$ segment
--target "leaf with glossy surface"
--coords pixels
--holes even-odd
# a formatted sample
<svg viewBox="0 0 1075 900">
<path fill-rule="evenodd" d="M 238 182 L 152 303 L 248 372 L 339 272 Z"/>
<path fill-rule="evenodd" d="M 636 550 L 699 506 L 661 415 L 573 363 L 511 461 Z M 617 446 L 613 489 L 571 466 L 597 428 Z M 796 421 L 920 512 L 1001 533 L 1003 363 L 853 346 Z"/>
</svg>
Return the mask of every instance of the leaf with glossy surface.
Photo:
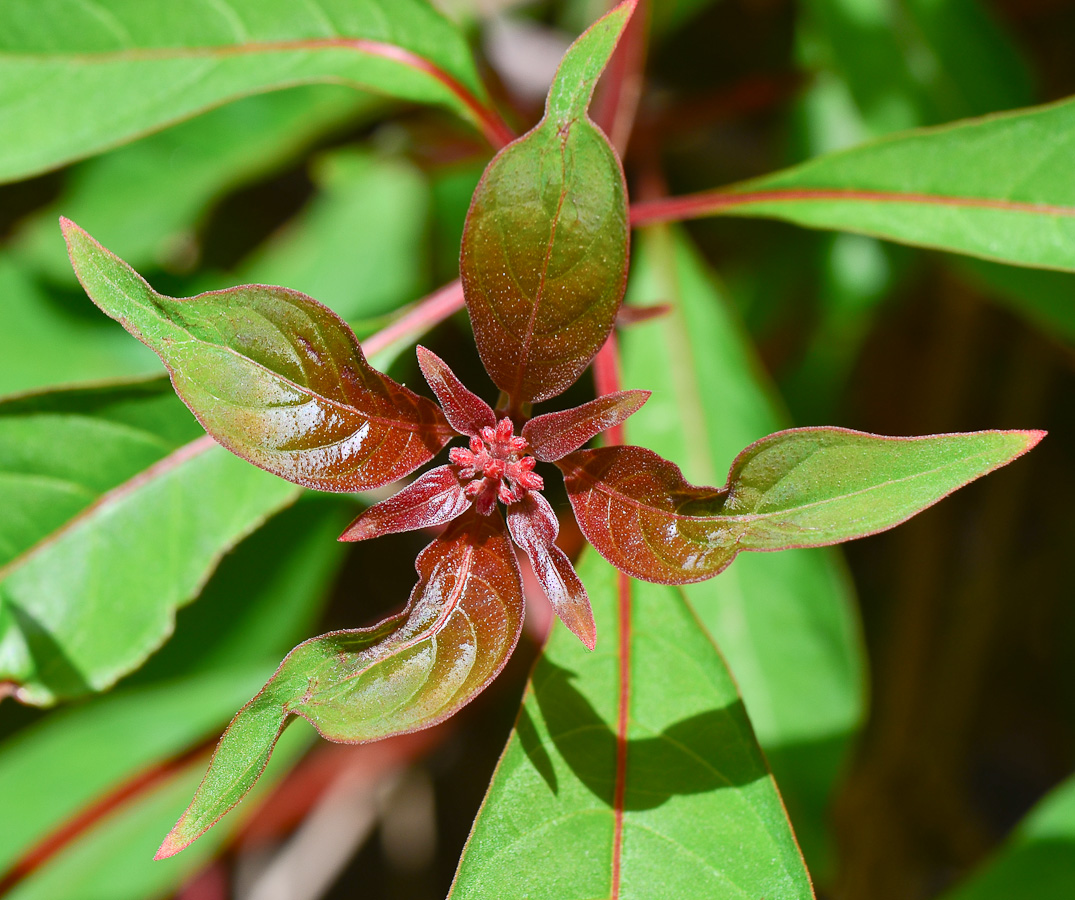
<svg viewBox="0 0 1075 900">
<path fill-rule="evenodd" d="M 500 142 L 503 126 L 489 107 L 463 35 L 428 4 L 412 0 L 319 0 L 298 5 L 288 0 L 229 0 L 225 3 L 134 4 L 120 0 L 100 0 L 92 5 L 64 1 L 43 6 L 36 0 L 10 0 L 0 7 L 0 176 L 0 182 L 19 179 L 109 148 L 237 98 L 278 88 L 319 81 L 343 83 L 410 101 L 442 104 L 474 122 Z"/>
<path fill-rule="evenodd" d="M 270 515 L 297 499 L 298 489 L 235 458 L 204 436 L 191 440 L 200 430 L 163 380 L 124 387 L 66 391 L 14 399 L 0 405 L 0 486 L 5 512 L 0 531 L 0 680 L 9 683 L 21 701 L 40 705 L 106 688 L 140 664 L 171 633 L 174 610 L 195 597 L 223 554 Z"/>
<path fill-rule="evenodd" d="M 865 708 L 865 667 L 852 589 L 836 549 L 741 555 L 719 577 L 684 586 L 684 594 L 720 648 L 734 674 L 753 726 L 776 777 L 813 876 L 824 875 L 828 862 L 826 821 L 829 797 Z M 672 301 L 672 310 L 663 318 L 619 332 L 623 384 L 653 389 L 651 400 L 625 424 L 627 439 L 677 461 L 691 482 L 718 484 L 741 448 L 787 424 L 784 415 L 726 293 L 681 230 L 657 226 L 638 233 L 627 302 L 647 304 L 659 297 Z"/>
<path fill-rule="evenodd" d="M 360 514 L 340 536 L 339 541 L 360 541 L 394 533 L 435 527 L 454 520 L 472 506 L 473 501 L 467 497 L 455 466 L 445 465 L 430 470 L 386 500 L 381 501 Z"/>
<path fill-rule="evenodd" d="M 223 736 L 204 779 L 190 805 L 158 850 L 158 859 L 180 852 L 240 801 L 257 779 L 291 714 L 306 718 L 329 740 L 360 743 L 427 727 L 448 717 L 476 696 L 500 671 L 517 642 L 522 626 L 523 603 L 521 581 L 514 554 L 500 516 L 481 516 L 473 512 L 458 519 L 417 558 L 418 581 L 405 611 L 370 628 L 336 632 L 306 641 L 291 652 L 259 694 L 239 712 Z"/>
<path fill-rule="evenodd" d="M 650 391 L 635 390 L 606 394 L 578 407 L 558 412 L 541 415 L 529 420 L 524 424 L 521 434 L 530 443 L 531 451 L 538 460 L 552 462 L 581 447 L 595 436 L 622 423 L 642 406 L 650 396 Z"/>
<path fill-rule="evenodd" d="M 159 355 L 171 374 L 174 387 L 209 433 L 232 452 L 292 482 L 321 490 L 354 492 L 383 485 L 406 475 L 431 458 L 454 435 L 438 408 L 370 367 L 352 331 L 337 315 L 307 296 L 284 288 L 250 285 L 179 300 L 158 295 L 137 273 L 71 222 L 64 220 L 64 230 L 77 275 L 93 301 Z"/>
<path fill-rule="evenodd" d="M 1075 101 L 1068 101 L 896 135 L 844 151 L 826 155 L 792 168 L 720 191 L 635 205 L 631 217 L 638 223 L 716 215 L 734 215 L 780 219 L 807 227 L 852 231 L 913 245 L 934 248 L 1022 266 L 1075 271 L 1075 187 L 1069 176 L 1070 160 L 1075 150 Z"/>
<path fill-rule="evenodd" d="M 712 577 L 727 567 L 738 552 L 826 546 L 892 528 L 973 480 L 1021 456 L 1041 440 L 1041 431 L 997 431 L 904 438 L 879 436 L 837 428 L 798 428 L 770 435 L 744 450 L 734 461 L 725 488 L 696 487 L 686 481 L 678 467 L 643 447 L 608 447 L 574 453 L 560 462 L 576 519 L 588 540 L 614 565 L 634 577 L 661 583 L 683 584 Z"/>
<path fill-rule="evenodd" d="M 527 554 L 536 577 L 557 616 L 583 643 L 589 650 L 593 650 L 596 642 L 596 633 L 592 610 L 585 589 L 566 554 L 555 543 L 559 530 L 559 522 L 548 501 L 539 493 L 533 492 L 508 507 L 507 523 L 513 540 Z"/>
<path fill-rule="evenodd" d="M 525 896 L 534 900 L 581 900 L 595 898 L 759 897 L 802 900 L 812 897 L 809 880 L 773 781 L 755 740 L 734 683 L 717 650 L 684 601 L 681 589 L 629 581 L 591 552 L 578 569 L 591 597 L 601 639 L 596 651 L 588 654 L 574 637 L 558 625 L 532 675 L 516 727 L 502 757 L 462 859 L 451 894 L 452 900 Z M 626 610 L 617 609 L 621 591 L 625 591 Z"/>
<path fill-rule="evenodd" d="M 480 356 L 493 381 L 518 405 L 555 396 L 572 384 L 591 361 L 611 330 L 625 288 L 628 259 L 627 196 L 622 170 L 616 152 L 586 114 L 595 84 L 634 8 L 635 0 L 629 0 L 598 21 L 569 48 L 550 88 L 545 115 L 533 130 L 501 151 L 489 164 L 474 194 L 463 235 L 460 272 Z"/>
</svg>

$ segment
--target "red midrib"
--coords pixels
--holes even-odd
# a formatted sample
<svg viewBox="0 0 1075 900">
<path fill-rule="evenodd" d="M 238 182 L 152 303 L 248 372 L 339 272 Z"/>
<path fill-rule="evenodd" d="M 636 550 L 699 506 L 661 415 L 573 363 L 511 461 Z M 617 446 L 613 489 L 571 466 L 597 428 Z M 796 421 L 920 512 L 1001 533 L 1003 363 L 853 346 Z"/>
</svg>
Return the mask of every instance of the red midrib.
<svg viewBox="0 0 1075 900">
<path fill-rule="evenodd" d="M 889 203 L 914 203 L 955 208 L 984 209 L 1052 216 L 1075 217 L 1075 207 L 989 198 L 953 196 L 912 192 L 826 188 L 802 188 L 734 192 L 719 190 L 637 203 L 631 206 L 631 223 L 635 226 L 714 215 L 728 209 L 771 202 L 845 201 Z"/>
<path fill-rule="evenodd" d="M 360 38 L 335 37 L 331 38 L 314 38 L 285 41 L 258 41 L 240 44 L 193 47 L 136 48 L 102 53 L 44 54 L 24 54 L 29 57 L 39 59 L 55 56 L 66 62 L 79 61 L 86 63 L 121 61 L 147 61 L 171 59 L 239 56 L 279 52 L 306 51 L 322 49 L 350 49 L 363 54 L 393 61 L 425 73 L 440 83 L 461 101 L 476 119 L 483 133 L 495 149 L 499 149 L 514 140 L 515 135 L 495 110 L 483 102 L 467 87 L 455 77 L 427 59 L 396 45 Z"/>
<path fill-rule="evenodd" d="M 631 577 L 618 571 L 619 643 L 620 678 L 619 703 L 617 730 L 617 746 L 616 775 L 613 800 L 614 826 L 610 900 L 619 900 L 622 866 L 623 823 L 627 770 L 627 735 L 629 716 L 630 690 L 631 608 Z"/>
</svg>

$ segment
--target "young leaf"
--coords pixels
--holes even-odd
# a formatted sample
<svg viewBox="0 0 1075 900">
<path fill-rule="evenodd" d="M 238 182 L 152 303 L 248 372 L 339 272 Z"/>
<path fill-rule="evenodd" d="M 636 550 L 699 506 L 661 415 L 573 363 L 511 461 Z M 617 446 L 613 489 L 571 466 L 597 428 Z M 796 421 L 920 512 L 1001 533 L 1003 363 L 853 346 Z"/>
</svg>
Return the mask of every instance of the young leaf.
<svg viewBox="0 0 1075 900">
<path fill-rule="evenodd" d="M 454 466 L 446 465 L 430 470 L 392 496 L 367 509 L 352 522 L 340 537 L 340 541 L 361 541 L 388 534 L 433 527 L 452 521 L 472 506 L 473 501 L 466 496 L 463 485 Z"/>
<path fill-rule="evenodd" d="M 587 653 L 573 636 L 557 625 L 531 677 L 522 708 L 468 842 L 450 895 L 451 900 L 601 898 L 645 897 L 649 900 L 730 897 L 808 900 L 813 894 L 775 785 L 758 748 L 732 678 L 717 651 L 676 588 L 632 582 L 590 552 L 579 567 L 591 597 L 605 652 Z"/>
<path fill-rule="evenodd" d="M 590 650 L 594 650 L 596 634 L 592 610 L 585 589 L 567 556 L 555 543 L 559 530 L 559 522 L 547 500 L 539 493 L 529 493 L 521 500 L 508 506 L 507 524 L 513 540 L 529 557 L 534 573 L 558 617 Z"/>
<path fill-rule="evenodd" d="M 511 139 L 501 120 L 489 105 L 463 35 L 428 4 L 417 0 L 321 0 L 316 4 L 296 4 L 288 0 L 230 0 L 225 4 L 164 4 L 151 7 L 118 0 L 99 0 L 91 5 L 65 3 L 43 6 L 36 0 L 8 0 L 0 6 L 0 168 L 0 182 L 19 179 L 98 152 L 240 97 L 303 83 L 322 81 L 342 83 L 413 102 L 442 104 L 479 125 L 497 147 Z"/>
<path fill-rule="evenodd" d="M 0 404 L 0 500 L 5 511 L 0 528 L 0 682 L 7 682 L 22 702 L 40 705 L 105 689 L 141 663 L 170 634 L 175 610 L 196 596 L 224 553 L 271 515 L 295 500 L 300 490 L 231 456 L 205 436 L 190 440 L 201 431 L 162 380 L 123 387 L 76 390 L 18 398 Z"/>
<path fill-rule="evenodd" d="M 443 360 L 424 347 L 418 345 L 416 352 L 423 376 L 436 396 L 449 422 L 455 430 L 461 434 L 476 437 L 483 427 L 495 428 L 496 419 L 493 409 L 484 401 L 464 386 Z"/>
<path fill-rule="evenodd" d="M 480 356 L 493 381 L 518 405 L 555 396 L 576 381 L 609 334 L 625 288 L 628 257 L 627 197 L 620 161 L 606 138 L 586 115 L 595 84 L 634 9 L 636 0 L 626 0 L 596 23 L 569 48 L 550 87 L 544 118 L 533 130 L 501 151 L 489 164 L 474 194 L 463 236 L 460 271 Z"/>
<path fill-rule="evenodd" d="M 429 460 L 454 435 L 438 408 L 370 367 L 350 327 L 330 310 L 305 295 L 283 288 L 249 285 L 178 301 L 156 293 L 138 274 L 72 222 L 62 220 L 74 268 L 91 299 L 161 357 L 169 371 L 176 391 L 211 435 L 230 451 L 294 483 L 327 491 L 361 491 L 395 481 Z"/>
<path fill-rule="evenodd" d="M 642 406 L 650 396 L 650 391 L 635 390 L 606 394 L 578 407 L 558 412 L 541 415 L 527 421 L 523 426 L 522 435 L 529 442 L 532 454 L 540 461 L 552 462 L 578 449 L 595 436 L 622 423 Z"/>
<path fill-rule="evenodd" d="M 721 576 L 682 587 L 686 598 L 719 647 L 735 677 L 753 728 L 773 770 L 813 878 L 825 878 L 829 863 L 827 816 L 832 792 L 864 714 L 866 693 L 865 664 L 852 587 L 843 569 L 838 549 L 740 555 Z M 681 229 L 655 225 L 636 234 L 627 302 L 648 304 L 658 296 L 673 302 L 667 317 L 619 331 L 623 385 L 652 388 L 651 400 L 626 423 L 626 442 L 649 448 L 678 463 L 689 480 L 699 484 L 718 484 L 741 448 L 786 425 L 784 414 L 728 295 Z"/>
<path fill-rule="evenodd" d="M 256 781 L 291 714 L 308 719 L 327 739 L 344 742 L 363 742 L 428 727 L 448 717 L 476 696 L 501 671 L 521 632 L 523 609 L 522 585 L 514 554 L 499 515 L 481 516 L 473 512 L 458 519 L 417 557 L 419 580 L 404 612 L 370 628 L 334 632 L 305 642 L 294 649 L 258 695 L 239 711 L 219 743 L 208 771 L 189 806 L 158 850 L 158 858 L 166 858 L 184 849 L 238 802 Z"/>
<path fill-rule="evenodd" d="M 645 448 L 615 447 L 578 451 L 559 462 L 576 517 L 585 536 L 613 565 L 637 579 L 679 585 L 709 578 L 723 570 L 741 550 L 773 550 L 830 545 L 892 528 L 973 480 L 1017 458 L 1037 444 L 1043 431 L 997 431 L 905 438 L 877 436 L 838 428 L 799 428 L 772 434 L 744 450 L 734 462 L 724 489 L 697 487 L 686 482 L 678 467 Z"/>
<path fill-rule="evenodd" d="M 841 152 L 829 154 L 789 169 L 723 190 L 638 204 L 631 211 L 635 224 L 714 215 L 734 215 L 783 219 L 806 227 L 853 231 L 909 244 L 940 249 L 1018 265 L 1075 271 L 1075 189 L 1069 176 L 1069 162 L 1075 150 L 1075 100 L 1067 101 L 896 135 Z"/>
</svg>

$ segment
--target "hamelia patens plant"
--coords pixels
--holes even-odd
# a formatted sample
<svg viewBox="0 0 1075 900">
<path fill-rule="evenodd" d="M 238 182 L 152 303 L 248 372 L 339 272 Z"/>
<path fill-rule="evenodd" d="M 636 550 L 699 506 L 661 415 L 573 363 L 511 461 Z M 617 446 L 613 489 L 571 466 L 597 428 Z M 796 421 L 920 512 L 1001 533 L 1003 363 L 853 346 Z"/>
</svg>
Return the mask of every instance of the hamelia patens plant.
<svg viewBox="0 0 1075 900">
<path fill-rule="evenodd" d="M 545 116 L 532 131 L 505 147 L 490 163 L 474 195 L 463 238 L 459 272 L 481 360 L 501 394 L 495 408 L 466 388 L 438 356 L 419 346 L 418 362 L 439 406 L 372 368 L 347 323 L 315 300 L 287 288 L 249 285 L 178 300 L 156 293 L 137 273 L 67 219 L 62 222 L 74 268 L 91 299 L 161 357 L 179 394 L 209 433 L 229 450 L 276 475 L 315 490 L 362 492 L 408 477 L 461 435 L 467 444 L 450 448 L 448 459 L 357 517 L 340 539 L 356 541 L 405 530 L 445 527 L 417 558 L 418 581 L 404 610 L 375 626 L 326 634 L 300 644 L 230 724 L 190 805 L 163 843 L 157 857 L 177 854 L 235 805 L 257 780 L 290 716 L 302 716 L 332 741 L 367 741 L 430 726 L 453 714 L 496 678 L 515 646 L 523 623 L 523 587 L 513 542 L 526 556 L 560 620 L 591 650 L 600 642 L 584 584 L 556 542 L 559 525 L 537 463 L 559 466 L 579 528 L 600 554 L 626 576 L 654 583 L 683 584 L 717 576 L 740 551 L 823 546 L 890 528 L 968 482 L 1014 459 L 1039 441 L 1041 432 L 999 431 L 906 438 L 881 437 L 837 428 L 801 428 L 769 435 L 741 452 L 722 489 L 688 484 L 677 466 L 645 448 L 612 444 L 584 450 L 588 441 L 626 421 L 649 397 L 645 391 L 612 391 L 574 409 L 532 416 L 532 406 L 562 393 L 581 376 L 610 337 L 623 297 L 628 269 L 629 213 L 625 180 L 616 151 L 587 115 L 594 87 L 634 9 L 630 0 L 593 25 L 567 52 L 549 92 Z"/>
</svg>

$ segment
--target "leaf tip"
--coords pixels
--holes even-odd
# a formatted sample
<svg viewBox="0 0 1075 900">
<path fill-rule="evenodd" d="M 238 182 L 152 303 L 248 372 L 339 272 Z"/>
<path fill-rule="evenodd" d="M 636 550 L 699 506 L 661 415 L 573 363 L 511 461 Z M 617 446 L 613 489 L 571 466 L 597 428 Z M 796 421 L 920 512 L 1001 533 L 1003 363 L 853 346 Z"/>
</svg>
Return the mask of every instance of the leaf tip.
<svg viewBox="0 0 1075 900">
<path fill-rule="evenodd" d="M 1024 452 L 1027 452 L 1035 447 L 1049 433 L 1045 430 L 1037 429 L 1027 429 L 1019 432 L 1024 438 L 1026 443 Z"/>
<path fill-rule="evenodd" d="M 160 861 L 174 856 L 186 848 L 192 841 L 185 841 L 179 836 L 178 832 L 183 820 L 181 818 L 165 838 L 153 857 L 154 861 Z"/>
</svg>

